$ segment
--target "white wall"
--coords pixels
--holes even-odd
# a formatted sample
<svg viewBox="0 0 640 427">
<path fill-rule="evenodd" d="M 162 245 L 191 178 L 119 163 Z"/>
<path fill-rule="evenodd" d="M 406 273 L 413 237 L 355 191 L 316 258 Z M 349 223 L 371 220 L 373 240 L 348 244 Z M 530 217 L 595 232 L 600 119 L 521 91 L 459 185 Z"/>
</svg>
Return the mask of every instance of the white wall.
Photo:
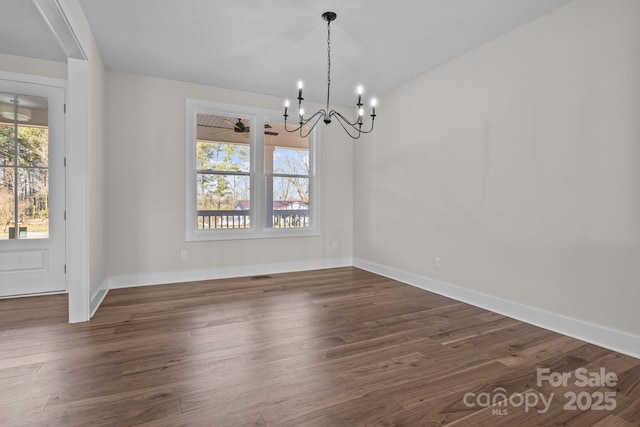
<svg viewBox="0 0 640 427">
<path fill-rule="evenodd" d="M 90 296 L 93 300 L 103 286 L 106 290 L 108 273 L 107 268 L 107 207 L 107 148 L 106 129 L 108 125 L 106 111 L 107 96 L 106 77 L 106 70 L 100 57 L 95 60 L 89 60 L 90 73 L 89 101 L 90 105 L 89 118 L 89 137 L 90 143 L 88 153 L 88 207 L 89 229 Z M 93 51 L 98 52 L 97 47 L 94 43 Z"/>
<path fill-rule="evenodd" d="M 640 337 L 637 307 L 640 296 L 640 24 L 640 2 L 636 0 L 582 0 L 573 2 L 487 44 L 381 97 L 377 131 L 355 149 L 355 193 L 354 256 L 358 260 L 450 284 Z M 442 269 L 434 269 L 434 257 L 441 257 Z"/>
<path fill-rule="evenodd" d="M 66 63 L 60 63 L 52 61 L 41 60 L 11 55 L 0 54 L 0 70 L 9 72 L 61 79 L 67 80 L 67 67 Z"/>
<path fill-rule="evenodd" d="M 107 75 L 108 100 L 107 105 L 108 138 L 107 157 L 108 183 L 108 268 L 113 287 L 257 274 L 271 272 L 351 264 L 353 203 L 352 198 L 353 143 L 337 125 L 321 128 L 322 187 L 321 192 L 321 236 L 205 242 L 185 242 L 185 236 L 185 125 L 185 101 L 187 97 L 225 103 L 281 110 L 282 99 L 224 89 L 117 72 L 109 71 Z M 179 260 L 180 250 L 188 250 L 188 262 Z M 339 243 L 338 249 L 332 249 L 333 240 Z"/>
</svg>

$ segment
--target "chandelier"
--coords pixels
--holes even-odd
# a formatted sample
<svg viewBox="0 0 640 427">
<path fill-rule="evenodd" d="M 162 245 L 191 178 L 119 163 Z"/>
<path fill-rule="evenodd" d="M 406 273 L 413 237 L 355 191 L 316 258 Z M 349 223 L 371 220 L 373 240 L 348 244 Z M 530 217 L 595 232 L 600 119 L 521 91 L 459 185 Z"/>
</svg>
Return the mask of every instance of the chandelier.
<svg viewBox="0 0 640 427">
<path fill-rule="evenodd" d="M 323 20 L 327 22 L 327 54 L 328 60 L 327 83 L 327 92 L 326 109 L 322 109 L 305 119 L 305 113 L 302 104 L 303 98 L 302 93 L 303 85 L 302 80 L 298 82 L 298 126 L 290 130 L 287 126 L 288 110 L 290 105 L 288 100 L 285 101 L 284 117 L 285 130 L 288 132 L 299 132 L 301 137 L 305 137 L 309 135 L 321 118 L 325 124 L 330 124 L 333 117 L 340 124 L 348 135 L 353 139 L 357 139 L 363 134 L 369 133 L 373 130 L 374 122 L 376 115 L 376 100 L 372 98 L 370 114 L 371 120 L 370 128 L 363 130 L 364 118 L 365 111 L 362 104 L 363 86 L 357 86 L 357 117 L 352 123 L 336 110 L 329 110 L 330 100 L 331 72 L 331 32 L 330 23 L 336 19 L 337 14 L 333 12 L 326 12 L 322 14 Z"/>
</svg>

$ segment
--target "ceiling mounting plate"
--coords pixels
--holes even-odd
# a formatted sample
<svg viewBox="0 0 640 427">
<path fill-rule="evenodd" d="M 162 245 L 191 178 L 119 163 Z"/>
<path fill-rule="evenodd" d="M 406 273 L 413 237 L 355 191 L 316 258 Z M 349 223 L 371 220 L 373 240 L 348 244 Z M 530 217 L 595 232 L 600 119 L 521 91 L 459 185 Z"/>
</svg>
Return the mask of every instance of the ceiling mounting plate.
<svg viewBox="0 0 640 427">
<path fill-rule="evenodd" d="M 329 11 L 322 14 L 322 17 L 324 21 L 330 22 L 334 21 L 337 17 L 337 15 L 335 12 L 331 12 Z"/>
</svg>

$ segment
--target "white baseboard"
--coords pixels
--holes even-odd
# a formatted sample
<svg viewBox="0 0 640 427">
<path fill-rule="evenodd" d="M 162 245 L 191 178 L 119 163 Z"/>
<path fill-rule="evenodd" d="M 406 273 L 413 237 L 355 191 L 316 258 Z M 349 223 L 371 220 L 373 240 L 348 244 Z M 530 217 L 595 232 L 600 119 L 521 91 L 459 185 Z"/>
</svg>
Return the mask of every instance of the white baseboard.
<svg viewBox="0 0 640 427">
<path fill-rule="evenodd" d="M 403 271 L 393 268 L 356 258 L 353 265 L 358 268 L 365 270 L 429 291 L 500 314 L 568 336 L 640 359 L 640 337 L 564 316 L 537 308 L 527 306 L 507 300 Z"/>
<path fill-rule="evenodd" d="M 97 291 L 93 294 L 90 300 L 90 314 L 89 318 L 92 318 L 107 294 L 109 289 L 109 280 L 107 277 L 101 284 Z"/>
<path fill-rule="evenodd" d="M 162 284 L 241 277 L 302 271 L 353 266 L 353 258 L 334 258 L 328 259 L 260 264 L 245 266 L 235 266 L 216 268 L 143 274 L 112 276 L 109 281 L 109 288 L 112 289 Z"/>
</svg>

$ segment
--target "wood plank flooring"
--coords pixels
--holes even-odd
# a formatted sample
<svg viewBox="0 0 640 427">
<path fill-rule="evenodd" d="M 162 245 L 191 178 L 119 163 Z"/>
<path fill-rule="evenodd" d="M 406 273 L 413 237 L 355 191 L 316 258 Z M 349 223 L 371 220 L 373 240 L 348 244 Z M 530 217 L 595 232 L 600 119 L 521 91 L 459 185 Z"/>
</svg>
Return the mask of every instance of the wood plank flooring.
<svg viewBox="0 0 640 427">
<path fill-rule="evenodd" d="M 267 276 L 112 290 L 90 323 L 68 325 L 66 295 L 0 300 L 0 426 L 77 426 L 111 425 L 180 426 L 377 426 L 640 426 L 640 360 L 629 357 L 354 268 L 342 268 Z M 589 374 L 604 371 L 618 374 L 615 386 L 599 384 L 580 387 L 576 382 L 579 367 Z M 571 373 L 567 386 L 554 386 L 548 381 L 537 382 L 537 368 L 548 368 L 550 373 Z M 606 409 L 567 410 L 573 392 L 580 406 L 588 408 L 607 392 L 613 400 Z M 540 395 L 551 402 L 547 408 L 539 399 Z M 486 398 L 501 405 L 485 406 Z"/>
</svg>

